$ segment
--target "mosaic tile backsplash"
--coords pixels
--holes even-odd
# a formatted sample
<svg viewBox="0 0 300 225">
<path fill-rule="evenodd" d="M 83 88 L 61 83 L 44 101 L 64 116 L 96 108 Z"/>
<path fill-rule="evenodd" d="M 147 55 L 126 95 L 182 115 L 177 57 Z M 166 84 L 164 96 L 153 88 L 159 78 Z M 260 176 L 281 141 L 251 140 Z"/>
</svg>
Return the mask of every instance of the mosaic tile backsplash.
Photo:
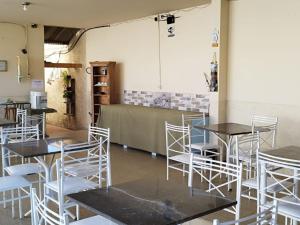
<svg viewBox="0 0 300 225">
<path fill-rule="evenodd" d="M 208 96 L 199 94 L 177 93 L 164 92 L 160 92 L 140 91 L 124 90 L 124 104 L 140 105 L 144 106 L 153 107 L 167 108 L 181 110 L 185 111 L 202 112 L 209 112 L 209 100 Z"/>
</svg>

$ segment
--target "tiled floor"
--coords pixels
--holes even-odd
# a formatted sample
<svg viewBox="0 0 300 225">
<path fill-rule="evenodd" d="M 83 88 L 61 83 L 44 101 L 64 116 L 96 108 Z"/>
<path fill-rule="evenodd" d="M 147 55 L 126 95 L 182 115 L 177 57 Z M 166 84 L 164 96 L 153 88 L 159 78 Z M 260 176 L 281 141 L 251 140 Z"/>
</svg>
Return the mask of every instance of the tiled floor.
<svg viewBox="0 0 300 225">
<path fill-rule="evenodd" d="M 126 151 L 119 145 L 112 144 L 111 149 L 112 171 L 112 180 L 113 184 L 120 183 L 140 178 L 153 177 L 159 177 L 166 178 L 166 165 L 165 158 L 160 156 L 153 158 L 150 153 L 145 152 L 128 148 Z M 51 126 L 47 126 L 47 131 L 50 137 L 69 137 L 82 140 L 86 140 L 87 132 L 85 131 L 73 131 Z M 0 225 L 30 225 L 30 218 L 26 218 L 21 220 L 17 218 L 13 219 L 11 217 L 10 205 L 5 209 L 0 206 Z M 256 206 L 254 202 L 243 199 L 242 204 L 242 215 L 248 215 L 255 212 Z M 209 219 L 218 218 L 222 220 L 232 219 L 232 216 L 225 212 L 219 212 L 211 215 L 204 219 Z M 170 179 L 187 179 L 187 177 L 183 177 L 181 173 L 177 172 L 171 172 Z M 92 214 L 82 208 L 81 213 L 82 217 L 90 216 Z M 28 201 L 25 204 L 27 210 L 30 208 Z"/>
</svg>

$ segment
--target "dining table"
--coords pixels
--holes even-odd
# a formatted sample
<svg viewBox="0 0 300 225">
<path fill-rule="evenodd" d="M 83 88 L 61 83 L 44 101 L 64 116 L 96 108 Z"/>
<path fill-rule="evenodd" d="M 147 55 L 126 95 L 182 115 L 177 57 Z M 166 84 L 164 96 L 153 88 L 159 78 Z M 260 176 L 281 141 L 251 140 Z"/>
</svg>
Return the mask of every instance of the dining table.
<svg viewBox="0 0 300 225">
<path fill-rule="evenodd" d="M 298 146 L 286 146 L 282 147 L 266 151 L 264 151 L 264 154 L 266 154 L 275 158 L 278 158 L 287 160 L 292 163 L 293 163 L 294 167 L 294 175 L 297 176 L 297 175 L 300 171 L 300 147 Z M 294 189 L 295 193 L 299 193 L 299 184 L 300 183 L 296 182 L 295 183 Z"/>
<path fill-rule="evenodd" d="M 236 123 L 231 123 L 225 122 L 227 123 L 220 123 L 201 126 L 199 125 L 194 127 L 197 129 L 200 129 L 208 131 L 216 136 L 218 140 L 222 142 L 224 145 L 226 149 L 226 162 L 230 162 L 230 157 L 232 141 L 235 136 L 242 135 L 250 134 L 254 131 L 253 130 L 252 126 L 244 124 Z M 267 128 L 265 128 L 255 127 L 254 133 L 255 132 L 266 132 L 271 131 Z M 223 151 L 221 151 L 220 156 L 223 161 Z"/>
<path fill-rule="evenodd" d="M 196 219 L 229 207 L 235 206 L 238 202 L 217 194 L 209 193 L 200 189 L 187 186 L 186 182 L 182 181 L 169 181 L 159 178 L 150 178 L 148 177 L 114 185 L 108 187 L 90 190 L 68 195 L 71 200 L 83 207 L 117 224 L 134 225 L 166 225 L 179 224 Z"/>
<path fill-rule="evenodd" d="M 265 188 L 267 184 L 267 174 L 265 170 L 267 166 L 269 161 L 273 162 L 273 160 L 278 160 L 286 162 L 281 164 L 282 166 L 278 168 L 273 168 L 274 171 L 278 170 L 282 170 L 281 173 L 288 173 L 289 170 L 292 174 L 288 174 L 293 177 L 293 192 L 298 200 L 299 202 L 300 197 L 299 192 L 300 170 L 300 147 L 291 145 L 292 146 L 287 146 L 281 147 L 263 152 L 263 159 L 259 159 L 259 163 L 258 163 L 260 170 L 260 184 L 261 192 L 266 192 Z M 267 202 L 268 201 L 264 193 L 263 193 L 260 201 L 263 206 Z M 292 220 L 292 225 L 296 225 L 298 221 Z"/>
<path fill-rule="evenodd" d="M 12 120 L 1 118 L 0 119 L 0 127 L 8 127 L 13 126 L 17 124 L 18 123 Z"/>
<path fill-rule="evenodd" d="M 95 143 L 90 144 L 86 142 L 79 142 L 78 140 L 66 138 L 53 138 L 49 139 L 43 139 L 25 142 L 11 143 L 6 144 L 2 145 L 3 151 L 9 151 L 25 159 L 30 158 L 34 158 L 43 168 L 45 172 L 45 182 L 49 182 L 52 181 L 52 168 L 55 164 L 54 163 L 55 155 L 61 153 L 61 144 L 65 145 L 64 150 L 66 152 L 71 152 L 83 150 L 85 148 L 94 146 L 98 145 Z M 47 158 L 48 154 L 52 156 L 50 160 L 47 161 Z M 69 148 L 68 146 L 73 146 Z"/>
</svg>

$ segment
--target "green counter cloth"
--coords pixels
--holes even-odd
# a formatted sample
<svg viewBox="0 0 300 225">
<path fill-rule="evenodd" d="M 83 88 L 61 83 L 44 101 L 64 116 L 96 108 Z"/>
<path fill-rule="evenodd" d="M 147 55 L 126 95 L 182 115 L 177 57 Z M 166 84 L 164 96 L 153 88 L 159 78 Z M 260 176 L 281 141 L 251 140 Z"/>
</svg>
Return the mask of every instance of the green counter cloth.
<svg viewBox="0 0 300 225">
<path fill-rule="evenodd" d="M 115 105 L 101 105 L 101 117 L 98 117 L 97 126 L 111 129 L 111 142 L 129 146 L 130 147 L 164 155 L 166 154 L 165 139 L 165 121 L 175 125 L 182 125 L 181 119 L 182 113 L 187 114 L 198 114 L 194 112 L 188 112 L 176 110 L 131 105 L 117 104 Z"/>
</svg>

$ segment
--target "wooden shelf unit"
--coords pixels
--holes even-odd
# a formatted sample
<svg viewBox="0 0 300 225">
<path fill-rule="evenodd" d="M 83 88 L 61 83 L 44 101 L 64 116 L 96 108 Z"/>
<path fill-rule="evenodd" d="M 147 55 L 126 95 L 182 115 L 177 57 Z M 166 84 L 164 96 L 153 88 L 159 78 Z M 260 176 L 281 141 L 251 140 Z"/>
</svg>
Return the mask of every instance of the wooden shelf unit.
<svg viewBox="0 0 300 225">
<path fill-rule="evenodd" d="M 118 86 L 119 84 L 115 74 L 115 68 L 116 62 L 109 61 L 105 61 L 101 62 L 99 61 L 90 62 L 92 78 L 92 83 L 91 81 L 92 86 L 91 91 L 92 89 L 92 115 L 93 123 L 96 123 L 100 112 L 101 105 L 118 104 L 119 102 L 119 93 Z"/>
</svg>

